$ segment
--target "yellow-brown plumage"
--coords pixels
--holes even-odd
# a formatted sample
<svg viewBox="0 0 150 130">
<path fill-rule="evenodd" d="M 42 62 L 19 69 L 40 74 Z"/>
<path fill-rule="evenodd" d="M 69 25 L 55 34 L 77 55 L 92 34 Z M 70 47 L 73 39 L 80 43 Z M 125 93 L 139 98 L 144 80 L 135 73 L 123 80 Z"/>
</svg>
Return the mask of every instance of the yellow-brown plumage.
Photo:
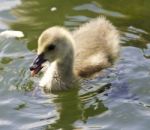
<svg viewBox="0 0 150 130">
<path fill-rule="evenodd" d="M 71 85 L 76 77 L 86 78 L 91 76 L 105 68 L 106 68 L 112 65 L 118 56 L 120 48 L 119 42 L 119 34 L 115 27 L 107 20 L 103 17 L 98 17 L 82 25 L 78 28 L 72 32 L 70 32 L 66 29 L 62 27 L 56 26 L 47 29 L 43 32 L 39 38 L 38 43 L 38 55 L 44 54 L 43 55 L 44 59 L 45 59 L 50 62 L 48 63 L 53 63 L 53 65 L 49 64 L 47 71 L 41 81 L 41 86 L 46 86 L 47 89 L 54 90 L 62 90 L 66 89 L 71 86 Z M 54 78 L 57 77 L 58 79 Z"/>
</svg>

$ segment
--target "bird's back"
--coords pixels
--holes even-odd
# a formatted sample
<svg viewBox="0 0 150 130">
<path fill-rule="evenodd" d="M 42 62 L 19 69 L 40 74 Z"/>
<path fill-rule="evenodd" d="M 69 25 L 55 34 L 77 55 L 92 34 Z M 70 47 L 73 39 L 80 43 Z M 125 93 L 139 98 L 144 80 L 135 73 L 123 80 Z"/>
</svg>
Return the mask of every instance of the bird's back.
<svg viewBox="0 0 150 130">
<path fill-rule="evenodd" d="M 117 56 L 118 56 L 120 47 L 119 44 L 119 36 L 118 32 L 114 26 L 107 20 L 103 17 L 99 17 L 95 19 L 94 19 L 89 22 L 84 24 L 73 32 L 73 36 L 75 40 L 75 60 L 74 67 L 75 73 L 79 76 L 84 77 L 88 77 L 101 70 L 112 65 Z"/>
</svg>

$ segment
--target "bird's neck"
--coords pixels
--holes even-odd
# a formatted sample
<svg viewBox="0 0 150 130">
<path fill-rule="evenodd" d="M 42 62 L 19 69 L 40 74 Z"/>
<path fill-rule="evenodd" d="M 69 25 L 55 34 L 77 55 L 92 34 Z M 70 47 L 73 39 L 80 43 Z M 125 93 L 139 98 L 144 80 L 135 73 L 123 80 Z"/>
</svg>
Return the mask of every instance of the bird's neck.
<svg viewBox="0 0 150 130">
<path fill-rule="evenodd" d="M 73 54 L 69 54 L 65 56 L 64 59 L 59 60 L 57 63 L 57 71 L 62 81 L 63 79 L 64 82 L 68 82 L 68 83 L 72 80 L 74 76 L 73 69 L 73 64 L 74 60 L 73 62 L 74 59 Z"/>
<path fill-rule="evenodd" d="M 53 74 L 50 87 L 51 91 L 66 90 L 69 88 L 72 88 L 74 85 L 75 81 L 75 77 L 73 71 L 73 61 L 74 59 L 73 54 L 69 54 L 65 56 L 64 59 L 63 59 L 56 61 L 56 63 L 55 72 Z"/>
</svg>

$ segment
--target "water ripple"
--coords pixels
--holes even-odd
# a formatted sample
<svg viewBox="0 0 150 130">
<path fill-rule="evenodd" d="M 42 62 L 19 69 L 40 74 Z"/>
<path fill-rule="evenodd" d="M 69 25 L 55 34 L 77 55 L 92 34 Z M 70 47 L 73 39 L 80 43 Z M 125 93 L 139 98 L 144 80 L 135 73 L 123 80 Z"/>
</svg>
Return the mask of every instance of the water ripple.
<svg viewBox="0 0 150 130">
<path fill-rule="evenodd" d="M 95 2 L 91 3 L 89 3 L 81 5 L 79 5 L 75 7 L 74 8 L 75 11 L 85 11 L 85 10 L 100 14 L 106 15 L 107 16 L 111 16 L 121 18 L 126 18 L 127 16 L 120 13 L 121 12 L 117 12 L 110 10 L 106 9 L 108 10 L 105 9 L 99 4 Z"/>
</svg>

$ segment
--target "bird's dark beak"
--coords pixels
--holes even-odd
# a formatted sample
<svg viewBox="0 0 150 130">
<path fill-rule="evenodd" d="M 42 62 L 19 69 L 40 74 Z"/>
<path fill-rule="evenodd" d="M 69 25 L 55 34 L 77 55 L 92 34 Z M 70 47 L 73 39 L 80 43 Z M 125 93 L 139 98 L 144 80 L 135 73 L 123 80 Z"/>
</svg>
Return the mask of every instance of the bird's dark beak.
<svg viewBox="0 0 150 130">
<path fill-rule="evenodd" d="M 34 76 L 36 74 L 43 68 L 42 65 L 46 60 L 45 58 L 44 60 L 44 54 L 41 54 L 37 56 L 33 62 L 33 63 L 30 67 L 31 75 Z"/>
</svg>

